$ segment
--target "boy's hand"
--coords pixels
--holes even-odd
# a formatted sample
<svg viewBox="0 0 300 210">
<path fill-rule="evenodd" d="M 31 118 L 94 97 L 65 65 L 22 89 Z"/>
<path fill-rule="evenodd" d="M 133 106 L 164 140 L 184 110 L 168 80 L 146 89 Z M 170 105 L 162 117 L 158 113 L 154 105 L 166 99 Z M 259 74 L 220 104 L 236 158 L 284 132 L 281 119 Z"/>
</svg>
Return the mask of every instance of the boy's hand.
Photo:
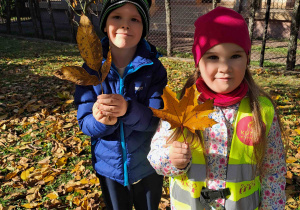
<svg viewBox="0 0 300 210">
<path fill-rule="evenodd" d="M 188 144 L 187 143 L 183 143 L 178 141 L 174 141 L 171 146 L 170 149 L 170 155 L 169 153 L 171 163 L 177 168 L 179 169 L 183 169 L 187 166 L 190 161 L 192 156 L 191 154 L 191 150 Z"/>
<path fill-rule="evenodd" d="M 98 109 L 99 104 L 96 102 L 95 102 L 92 109 L 93 115 L 96 120 L 101 123 L 107 125 L 112 125 L 116 124 L 118 119 L 116 118 L 118 117 L 113 117 L 104 115 L 100 112 L 102 111 Z"/>
<path fill-rule="evenodd" d="M 113 117 L 120 117 L 126 114 L 128 106 L 128 102 L 124 99 L 122 95 L 116 94 L 102 94 L 97 97 L 97 103 L 99 104 L 98 108 L 102 111 L 102 114 Z"/>
</svg>

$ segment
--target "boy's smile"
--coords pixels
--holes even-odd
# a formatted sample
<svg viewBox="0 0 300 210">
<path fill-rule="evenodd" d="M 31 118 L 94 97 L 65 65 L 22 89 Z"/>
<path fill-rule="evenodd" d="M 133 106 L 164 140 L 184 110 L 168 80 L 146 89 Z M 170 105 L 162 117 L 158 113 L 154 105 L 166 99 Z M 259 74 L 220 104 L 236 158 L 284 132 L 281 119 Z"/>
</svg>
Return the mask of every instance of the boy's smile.
<svg viewBox="0 0 300 210">
<path fill-rule="evenodd" d="M 143 29 L 143 24 L 141 16 L 138 11 L 135 5 L 130 3 L 126 3 L 125 5 L 114 10 L 108 16 L 104 30 L 107 34 L 110 41 L 111 48 L 125 49 L 130 50 L 135 50 L 137 45 L 142 37 Z"/>
</svg>

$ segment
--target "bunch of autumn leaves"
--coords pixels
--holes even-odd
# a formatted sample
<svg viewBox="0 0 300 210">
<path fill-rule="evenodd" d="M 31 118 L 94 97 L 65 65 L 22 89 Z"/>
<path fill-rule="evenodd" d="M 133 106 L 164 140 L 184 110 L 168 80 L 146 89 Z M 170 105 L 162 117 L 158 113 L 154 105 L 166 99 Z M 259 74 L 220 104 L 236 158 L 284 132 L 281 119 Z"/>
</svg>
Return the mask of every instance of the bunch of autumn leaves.
<svg viewBox="0 0 300 210">
<path fill-rule="evenodd" d="M 86 70 L 78 66 L 73 66 L 63 67 L 54 73 L 55 76 L 61 79 L 70 81 L 78 85 L 101 85 L 110 70 L 112 60 L 111 51 L 110 49 L 108 52 L 106 61 L 102 64 L 103 57 L 101 41 L 97 35 L 91 22 L 88 17 L 83 14 L 81 16 L 77 33 L 77 43 L 81 55 L 86 64 L 92 69 L 97 72 L 99 77 L 87 73 Z M 155 116 L 167 121 L 171 124 L 171 129 L 177 128 L 181 128 L 183 134 L 184 128 L 187 128 L 190 132 L 195 133 L 196 130 L 203 130 L 207 127 L 211 127 L 216 122 L 208 117 L 209 113 L 213 112 L 213 100 L 208 100 L 202 104 L 198 104 L 197 99 L 199 94 L 194 85 L 187 89 L 181 100 L 178 100 L 175 93 L 168 86 L 164 89 L 162 97 L 164 102 L 164 109 L 157 109 L 151 108 Z"/>
</svg>

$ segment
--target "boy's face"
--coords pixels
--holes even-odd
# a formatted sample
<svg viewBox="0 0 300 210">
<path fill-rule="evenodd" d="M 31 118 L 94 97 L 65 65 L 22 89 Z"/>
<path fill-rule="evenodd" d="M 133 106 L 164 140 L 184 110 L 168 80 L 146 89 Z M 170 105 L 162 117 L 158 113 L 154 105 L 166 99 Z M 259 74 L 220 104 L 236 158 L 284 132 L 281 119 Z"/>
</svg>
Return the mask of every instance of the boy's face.
<svg viewBox="0 0 300 210">
<path fill-rule="evenodd" d="M 244 50 L 239 46 L 235 44 L 231 43 L 222 43 L 211 48 L 204 54 L 200 60 L 199 65 L 201 76 L 204 81 L 209 88 L 214 92 L 224 94 L 229 93 L 236 89 L 241 83 L 244 77 L 247 65 L 247 56 Z"/>
<path fill-rule="evenodd" d="M 135 5 L 130 3 L 126 3 L 126 4 L 112 11 L 108 16 L 104 30 L 107 34 L 110 41 L 111 47 L 115 47 L 121 49 L 132 49 L 136 47 L 140 40 L 142 36 L 143 30 L 143 24 L 141 16 L 138 11 Z"/>
</svg>

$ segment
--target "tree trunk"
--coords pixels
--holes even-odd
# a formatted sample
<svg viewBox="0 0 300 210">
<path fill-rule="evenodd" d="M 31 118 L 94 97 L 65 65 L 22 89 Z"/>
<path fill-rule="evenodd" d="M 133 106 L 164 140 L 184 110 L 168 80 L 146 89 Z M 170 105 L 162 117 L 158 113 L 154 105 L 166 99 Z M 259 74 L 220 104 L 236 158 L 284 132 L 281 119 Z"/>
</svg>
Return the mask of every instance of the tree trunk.
<svg viewBox="0 0 300 210">
<path fill-rule="evenodd" d="M 260 57 L 260 62 L 259 66 L 262 67 L 263 67 L 264 59 L 265 50 L 266 42 L 268 38 L 268 25 L 269 21 L 270 13 L 271 0 L 267 0 L 267 5 L 265 17 L 265 27 L 263 37 L 262 43 L 262 47 Z"/>
<path fill-rule="evenodd" d="M 6 29 L 8 34 L 11 34 L 11 12 L 10 10 L 11 2 L 10 0 L 6 0 Z"/>
<path fill-rule="evenodd" d="M 35 7 L 34 7 L 36 12 L 37 18 L 37 19 L 39 22 L 41 31 L 41 35 L 43 39 L 45 38 L 43 26 L 40 12 L 39 2 L 38 0 L 34 0 L 34 3 Z"/>
<path fill-rule="evenodd" d="M 167 56 L 171 56 L 172 54 L 172 30 L 171 15 L 170 0 L 165 0 L 166 19 L 166 23 L 167 37 Z"/>
<path fill-rule="evenodd" d="M 74 12 L 69 6 L 68 9 L 66 12 L 67 15 L 69 19 L 70 29 L 71 27 L 70 34 L 71 32 L 70 41 L 72 43 L 76 43 L 76 32 L 74 26 L 73 21 L 75 17 Z"/>
<path fill-rule="evenodd" d="M 53 34 L 53 39 L 56 40 L 57 40 L 57 32 L 55 24 L 55 22 L 52 10 L 51 4 L 51 0 L 48 0 L 48 8 L 47 8 L 50 18 L 52 26 Z"/>
<path fill-rule="evenodd" d="M 288 47 L 288 52 L 286 66 L 286 70 L 295 70 L 296 56 L 297 44 L 297 40 L 300 23 L 300 0 L 296 0 L 295 3 L 293 11 L 293 15 L 291 23 L 291 29 Z"/>
<path fill-rule="evenodd" d="M 31 16 L 34 29 L 35 33 L 35 35 L 38 39 L 39 37 L 39 32 L 37 24 L 36 14 L 34 9 L 33 6 L 33 0 L 28 0 L 30 12 Z"/>
<path fill-rule="evenodd" d="M 239 6 L 238 13 L 240 13 L 240 15 L 243 9 L 243 4 L 244 0 L 239 0 Z"/>
<path fill-rule="evenodd" d="M 23 34 L 22 29 L 21 21 L 20 14 L 20 0 L 16 0 L 16 7 L 15 5 L 16 9 L 17 21 L 19 34 L 23 35 L 21 34 Z"/>
<path fill-rule="evenodd" d="M 212 3 L 212 9 L 215 9 L 217 6 L 217 0 L 213 0 Z"/>
<path fill-rule="evenodd" d="M 251 0 L 250 9 L 250 11 L 248 23 L 249 37 L 250 35 L 251 43 L 252 43 L 254 27 L 255 23 L 255 16 L 257 8 L 257 5 L 256 0 Z M 251 60 L 251 51 L 250 49 L 249 56 L 249 64 Z"/>
</svg>

